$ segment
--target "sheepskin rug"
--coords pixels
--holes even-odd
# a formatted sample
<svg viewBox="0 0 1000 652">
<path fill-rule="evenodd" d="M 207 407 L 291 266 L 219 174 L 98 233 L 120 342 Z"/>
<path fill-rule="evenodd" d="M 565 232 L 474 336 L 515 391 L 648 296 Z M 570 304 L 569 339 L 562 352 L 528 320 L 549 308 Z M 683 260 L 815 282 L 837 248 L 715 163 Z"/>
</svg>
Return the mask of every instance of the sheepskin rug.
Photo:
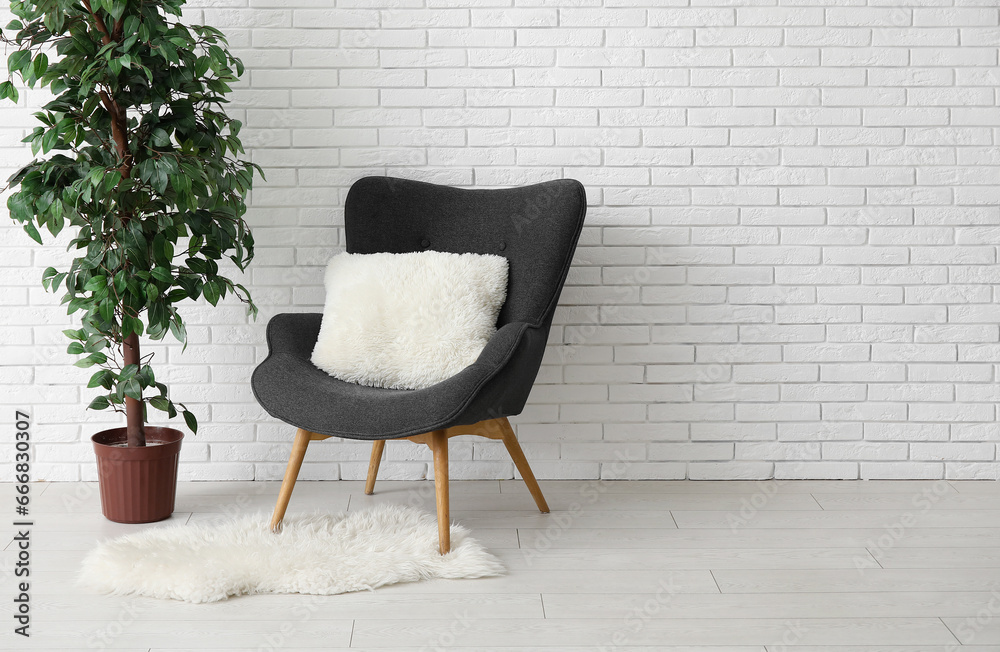
<svg viewBox="0 0 1000 652">
<path fill-rule="evenodd" d="M 314 365 L 341 380 L 374 387 L 397 389 L 421 389 L 442 381 L 474 363 L 496 330 L 497 318 L 506 297 L 509 263 L 502 256 L 425 251 L 414 253 L 339 254 L 330 259 L 325 276 L 326 300 L 320 331 L 311 358 Z"/>
<path fill-rule="evenodd" d="M 435 578 L 461 579 L 502 575 L 505 567 L 461 526 L 451 525 L 451 552 L 443 556 L 438 553 L 437 521 L 434 516 L 406 506 L 388 504 L 357 512 L 287 516 L 281 533 L 270 532 L 268 514 L 244 515 L 220 526 L 184 525 L 153 528 L 103 543 L 85 557 L 78 583 L 96 592 L 144 596 L 200 603 L 220 601 L 232 596 L 265 593 L 296 593 L 326 595 L 373 589 L 384 585 Z"/>
</svg>

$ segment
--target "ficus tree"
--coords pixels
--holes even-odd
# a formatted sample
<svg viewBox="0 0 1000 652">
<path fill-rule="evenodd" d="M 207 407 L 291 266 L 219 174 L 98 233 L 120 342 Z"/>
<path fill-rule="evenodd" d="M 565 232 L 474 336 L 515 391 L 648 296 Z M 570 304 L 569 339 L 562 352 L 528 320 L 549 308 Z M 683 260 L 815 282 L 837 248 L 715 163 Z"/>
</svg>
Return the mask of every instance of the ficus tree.
<svg viewBox="0 0 1000 652">
<path fill-rule="evenodd" d="M 149 356 L 140 354 L 140 336 L 161 341 L 168 333 L 186 345 L 187 335 L 177 304 L 202 297 L 212 305 L 233 294 L 256 316 L 256 308 L 247 289 L 220 274 L 220 262 L 230 259 L 243 272 L 253 256 L 253 237 L 243 217 L 257 165 L 239 159 L 244 150 L 238 136 L 241 124 L 225 115 L 226 94 L 245 68 L 228 50 L 223 33 L 209 26 L 186 26 L 179 21 L 184 0 L 43 0 L 39 2 L 13 1 L 9 6 L 16 17 L 0 34 L 7 48 L 9 79 L 0 84 L 0 99 L 18 100 L 18 88 L 47 88 L 53 98 L 35 116 L 39 123 L 25 139 L 36 158 L 9 178 L 9 214 L 39 244 L 44 230 L 56 237 L 67 225 L 73 229 L 69 247 L 76 255 L 67 269 L 46 268 L 41 283 L 50 291 L 66 290 L 62 299 L 70 314 L 80 313 L 80 328 L 63 331 L 71 340 L 67 352 L 81 356 L 76 365 L 96 369 L 87 386 L 102 391 L 88 406 L 96 410 L 111 409 L 126 414 L 128 446 L 144 446 L 147 404 L 173 418 L 180 411 L 191 431 L 197 431 L 197 419 L 183 404 L 172 400 L 165 385 L 155 379 Z"/>
</svg>

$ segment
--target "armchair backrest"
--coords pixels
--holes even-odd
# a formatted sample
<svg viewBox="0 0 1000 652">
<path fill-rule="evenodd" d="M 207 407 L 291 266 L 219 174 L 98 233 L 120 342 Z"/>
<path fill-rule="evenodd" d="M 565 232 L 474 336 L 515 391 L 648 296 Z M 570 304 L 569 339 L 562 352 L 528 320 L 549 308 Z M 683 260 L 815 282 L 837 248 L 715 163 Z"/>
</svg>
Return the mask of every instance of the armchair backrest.
<svg viewBox="0 0 1000 652">
<path fill-rule="evenodd" d="M 345 201 L 346 246 L 349 253 L 405 253 L 431 250 L 458 253 L 498 254 L 507 258 L 509 265 L 508 295 L 498 321 L 499 326 L 516 321 L 549 326 L 584 222 L 587 201 L 583 187 L 578 181 L 566 179 L 507 189 L 464 189 L 390 177 L 365 177 L 354 183 Z"/>
</svg>

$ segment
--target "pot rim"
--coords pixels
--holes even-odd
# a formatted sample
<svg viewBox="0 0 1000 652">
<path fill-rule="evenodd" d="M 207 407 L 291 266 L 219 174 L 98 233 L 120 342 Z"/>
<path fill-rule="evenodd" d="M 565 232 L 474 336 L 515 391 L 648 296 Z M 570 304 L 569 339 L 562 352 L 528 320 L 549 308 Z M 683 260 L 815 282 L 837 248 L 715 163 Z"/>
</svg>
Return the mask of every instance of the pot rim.
<svg viewBox="0 0 1000 652">
<path fill-rule="evenodd" d="M 119 456 L 129 455 L 136 456 L 144 452 L 148 455 L 161 455 L 180 448 L 184 435 L 182 431 L 174 428 L 155 426 L 146 426 L 147 443 L 154 444 L 141 447 L 135 447 L 119 446 L 114 444 L 126 441 L 127 428 L 121 427 L 103 430 L 94 434 L 90 438 L 97 454 L 104 456 L 112 455 Z"/>
</svg>

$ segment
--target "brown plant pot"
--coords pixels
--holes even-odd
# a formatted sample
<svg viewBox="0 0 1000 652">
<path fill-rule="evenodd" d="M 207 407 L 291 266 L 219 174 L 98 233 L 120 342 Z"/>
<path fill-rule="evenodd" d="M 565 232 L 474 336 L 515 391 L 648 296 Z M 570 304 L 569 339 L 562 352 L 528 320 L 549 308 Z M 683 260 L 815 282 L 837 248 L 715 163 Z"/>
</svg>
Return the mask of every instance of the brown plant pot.
<svg viewBox="0 0 1000 652">
<path fill-rule="evenodd" d="M 145 431 L 147 445 L 143 447 L 126 447 L 126 428 L 118 428 L 102 431 L 92 436 L 98 464 L 98 473 L 103 515 L 109 520 L 121 523 L 150 523 L 168 518 L 174 510 L 179 455 L 183 436 L 181 431 L 170 428 L 146 426 Z"/>
</svg>

